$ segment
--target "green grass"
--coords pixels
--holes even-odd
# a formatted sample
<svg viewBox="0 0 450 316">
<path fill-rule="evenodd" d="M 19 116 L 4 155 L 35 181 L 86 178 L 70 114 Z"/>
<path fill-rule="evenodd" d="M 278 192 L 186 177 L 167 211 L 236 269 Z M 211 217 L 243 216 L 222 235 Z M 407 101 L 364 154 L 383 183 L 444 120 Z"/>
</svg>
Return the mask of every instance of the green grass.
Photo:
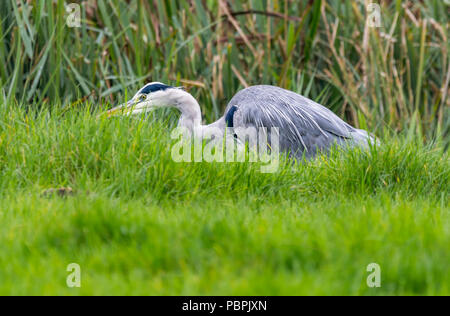
<svg viewBox="0 0 450 316">
<path fill-rule="evenodd" d="M 157 119 L 162 113 L 145 118 L 97 118 L 98 111 L 47 109 L 31 111 L 15 105 L 1 105 L 0 113 L 0 294 L 86 294 L 283 295 L 318 294 L 337 295 L 450 294 L 448 263 L 450 259 L 450 156 L 438 144 L 425 146 L 406 137 L 390 137 L 382 140 L 382 145 L 369 151 L 336 152 L 299 165 L 283 164 L 275 174 L 260 174 L 258 164 L 176 163 L 170 159 L 172 119 Z M 79 290 L 66 287 L 67 265 L 74 262 L 81 266 L 83 284 Z M 381 266 L 382 288 L 368 289 L 366 266 L 375 262 Z M 70 185 L 77 192 L 73 198 L 41 197 L 42 190 Z"/>
<path fill-rule="evenodd" d="M 0 0 L 0 267 L 0 294 L 247 294 L 350 294 L 377 295 L 388 294 L 450 294 L 450 204 L 450 167 L 448 147 L 450 143 L 450 72 L 448 4 L 444 1 L 381 1 L 382 28 L 367 28 L 365 1 L 209 0 L 176 1 L 112 0 L 81 2 L 81 28 L 68 28 L 63 0 Z M 205 123 L 220 118 L 228 101 L 240 88 L 256 84 L 273 84 L 298 92 L 325 105 L 351 124 L 374 132 L 381 140 L 381 146 L 367 151 L 336 152 L 303 164 L 282 163 L 277 173 L 261 174 L 259 164 L 175 163 L 171 158 L 170 130 L 175 124 L 172 110 L 141 118 L 98 118 L 99 109 L 122 101 L 148 81 L 160 81 L 175 85 L 185 85 L 201 104 Z M 73 290 L 66 286 L 67 264 L 77 262 L 82 268 L 82 288 Z M 366 266 L 377 262 L 382 268 L 382 288 L 368 289 Z M 71 186 L 77 194 L 69 198 L 42 197 L 43 190 Z"/>
<path fill-rule="evenodd" d="M 68 104 L 87 99 L 98 105 L 106 101 L 117 103 L 148 81 L 157 81 L 197 88 L 191 90 L 202 106 L 205 118 L 209 123 L 221 115 L 227 103 L 238 90 L 248 85 L 273 84 L 298 92 L 321 102 L 356 127 L 367 127 L 381 135 L 386 127 L 396 131 L 412 128 L 423 140 L 430 141 L 442 133 L 447 135 L 447 146 L 450 132 L 449 108 L 450 58 L 448 4 L 443 0 L 415 1 L 385 0 L 376 2 L 381 4 L 382 28 L 368 28 L 366 22 L 368 15 L 364 1 L 256 0 L 194 0 L 190 1 L 110 0 L 82 2 L 81 11 L 81 28 L 68 28 L 63 0 L 2 0 L 0 7 L 0 94 L 9 100 L 35 107 L 43 105 Z"/>
</svg>

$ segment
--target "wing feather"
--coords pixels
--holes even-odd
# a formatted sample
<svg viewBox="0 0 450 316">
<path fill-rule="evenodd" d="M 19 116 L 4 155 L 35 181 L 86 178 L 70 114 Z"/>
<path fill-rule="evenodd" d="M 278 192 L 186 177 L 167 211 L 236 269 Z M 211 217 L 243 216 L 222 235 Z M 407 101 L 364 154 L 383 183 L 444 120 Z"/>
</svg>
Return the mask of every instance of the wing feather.
<svg viewBox="0 0 450 316">
<path fill-rule="evenodd" d="M 235 119 L 234 125 L 247 127 L 251 126 L 260 127 L 278 127 L 280 132 L 280 145 L 292 151 L 301 152 L 306 151 L 313 155 L 318 148 L 326 148 L 336 141 L 340 143 L 352 138 L 352 135 L 356 130 L 338 117 L 332 111 L 317 103 L 293 92 L 280 88 L 272 86 L 253 86 L 241 91 L 230 101 L 226 113 L 233 107 L 236 107 L 239 113 L 237 123 Z"/>
</svg>

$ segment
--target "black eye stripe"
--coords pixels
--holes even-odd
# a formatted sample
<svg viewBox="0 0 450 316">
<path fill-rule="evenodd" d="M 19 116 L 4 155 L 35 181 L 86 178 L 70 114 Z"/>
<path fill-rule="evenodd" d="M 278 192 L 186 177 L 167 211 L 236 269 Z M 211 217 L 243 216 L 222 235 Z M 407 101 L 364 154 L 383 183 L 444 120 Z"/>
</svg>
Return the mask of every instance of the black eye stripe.
<svg viewBox="0 0 450 316">
<path fill-rule="evenodd" d="M 172 86 L 164 85 L 166 84 L 162 84 L 156 83 L 158 84 L 150 84 L 144 87 L 139 93 L 146 94 L 152 93 L 158 91 L 163 91 L 170 88 L 174 88 Z"/>
</svg>

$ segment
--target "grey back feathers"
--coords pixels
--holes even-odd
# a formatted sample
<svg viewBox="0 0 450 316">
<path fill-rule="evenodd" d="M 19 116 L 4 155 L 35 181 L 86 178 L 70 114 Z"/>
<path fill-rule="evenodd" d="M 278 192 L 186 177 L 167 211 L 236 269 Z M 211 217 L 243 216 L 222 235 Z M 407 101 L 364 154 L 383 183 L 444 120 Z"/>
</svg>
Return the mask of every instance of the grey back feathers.
<svg viewBox="0 0 450 316">
<path fill-rule="evenodd" d="M 280 140 L 280 151 L 289 152 L 291 156 L 312 158 L 319 150 L 327 152 L 334 144 L 341 145 L 359 145 L 366 146 L 370 137 L 366 131 L 356 129 L 343 121 L 330 110 L 315 102 L 294 92 L 273 86 L 262 85 L 260 86 L 252 86 L 237 93 L 230 102 L 225 112 L 225 119 L 228 126 L 241 127 L 267 127 L 269 135 L 271 126 L 279 128 Z"/>
</svg>

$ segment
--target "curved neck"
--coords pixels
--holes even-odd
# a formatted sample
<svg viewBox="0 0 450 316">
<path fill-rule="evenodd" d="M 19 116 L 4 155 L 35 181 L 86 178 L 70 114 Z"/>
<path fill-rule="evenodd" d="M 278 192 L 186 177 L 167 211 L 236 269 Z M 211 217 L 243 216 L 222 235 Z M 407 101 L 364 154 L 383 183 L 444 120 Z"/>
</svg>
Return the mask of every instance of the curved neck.
<svg viewBox="0 0 450 316">
<path fill-rule="evenodd" d="M 181 111 L 181 116 L 179 122 L 179 126 L 188 128 L 188 129 L 192 130 L 196 127 L 201 127 L 202 117 L 200 107 L 196 99 L 191 95 L 185 91 L 179 90 L 175 99 L 175 106 Z"/>
<path fill-rule="evenodd" d="M 180 110 L 181 114 L 178 125 L 182 127 L 186 128 L 192 132 L 196 129 L 199 129 L 203 132 L 207 130 L 219 130 L 223 132 L 226 126 L 224 116 L 217 121 L 211 124 L 206 126 L 202 125 L 202 117 L 200 107 L 196 99 L 190 94 L 183 90 L 172 90 L 170 97 L 170 103 L 174 106 Z"/>
</svg>

